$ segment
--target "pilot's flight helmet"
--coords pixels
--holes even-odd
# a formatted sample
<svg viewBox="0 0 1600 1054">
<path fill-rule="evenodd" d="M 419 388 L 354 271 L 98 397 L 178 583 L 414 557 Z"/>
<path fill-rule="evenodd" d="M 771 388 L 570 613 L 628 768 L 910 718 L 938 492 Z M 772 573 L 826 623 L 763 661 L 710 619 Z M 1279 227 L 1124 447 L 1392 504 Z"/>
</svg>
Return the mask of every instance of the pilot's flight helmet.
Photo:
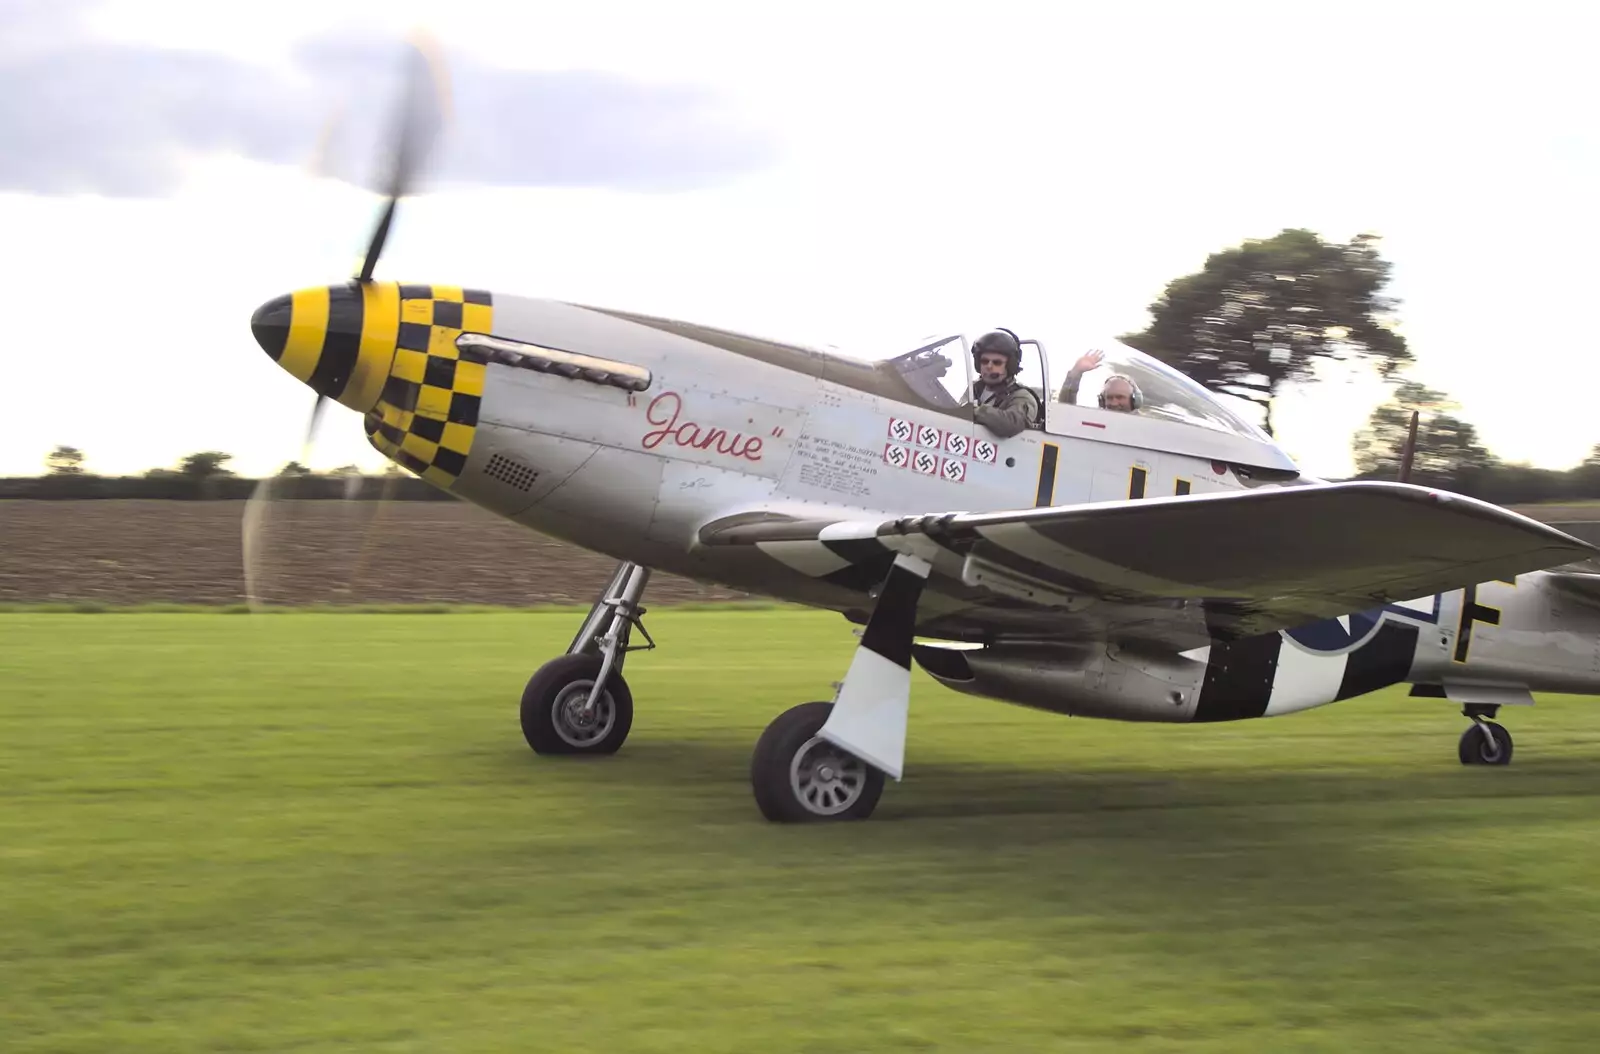
<svg viewBox="0 0 1600 1054">
<path fill-rule="evenodd" d="M 1142 407 L 1143 403 L 1141 390 L 1132 377 L 1121 373 L 1115 373 L 1110 375 L 1102 385 L 1100 393 L 1097 398 L 1100 408 L 1105 408 L 1105 388 L 1115 381 L 1120 380 L 1127 384 L 1130 391 L 1130 409 L 1137 411 Z"/>
<path fill-rule="evenodd" d="M 982 354 L 987 353 L 998 353 L 1006 355 L 1009 361 L 1008 375 L 1013 377 L 1021 371 L 1021 353 L 1020 340 L 1015 333 L 1008 329 L 998 328 L 983 335 L 973 344 L 972 351 L 973 367 L 977 370 Z"/>
</svg>

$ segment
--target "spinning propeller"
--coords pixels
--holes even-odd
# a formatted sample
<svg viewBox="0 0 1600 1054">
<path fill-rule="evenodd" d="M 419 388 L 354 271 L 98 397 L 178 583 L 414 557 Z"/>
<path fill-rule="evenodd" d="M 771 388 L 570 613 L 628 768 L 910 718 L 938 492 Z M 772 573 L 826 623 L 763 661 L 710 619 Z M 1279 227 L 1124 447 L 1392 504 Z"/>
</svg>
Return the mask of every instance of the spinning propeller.
<svg viewBox="0 0 1600 1054">
<path fill-rule="evenodd" d="M 373 299 L 373 274 L 391 230 L 399 199 L 415 190 L 422 169 L 440 135 L 450 105 L 444 64 L 433 42 L 418 34 L 409 41 L 400 90 L 391 114 L 388 133 L 378 157 L 375 186 L 385 197 L 384 206 L 370 237 L 360 267 L 349 284 L 280 297 L 261 306 L 251 320 L 255 339 L 291 372 L 301 376 L 316 392 L 298 462 L 307 466 L 316 431 L 326 401 L 352 389 L 367 388 L 378 382 L 362 356 L 364 305 Z M 243 565 L 247 600 L 252 610 L 260 610 L 265 537 L 269 518 L 277 518 L 280 503 L 274 503 L 274 476 L 260 480 L 246 504 L 243 519 Z M 379 516 L 388 502 L 396 476 L 386 477 Z M 366 551 L 375 517 L 363 533 L 357 569 Z M 309 309 L 302 306 L 297 317 L 297 297 L 312 301 Z M 311 329 L 306 319 L 320 321 L 320 332 Z M 320 157 L 327 143 L 319 142 L 316 155 Z"/>
</svg>

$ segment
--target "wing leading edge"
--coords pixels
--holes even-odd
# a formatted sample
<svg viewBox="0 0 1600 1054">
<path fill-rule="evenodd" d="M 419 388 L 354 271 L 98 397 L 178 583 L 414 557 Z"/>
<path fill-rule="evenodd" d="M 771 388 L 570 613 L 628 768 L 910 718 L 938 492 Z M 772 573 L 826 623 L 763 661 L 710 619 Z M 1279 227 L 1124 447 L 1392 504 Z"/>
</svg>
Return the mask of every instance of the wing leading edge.
<svg viewBox="0 0 1600 1054">
<path fill-rule="evenodd" d="M 801 520 L 756 516 L 728 516 L 703 527 L 699 539 L 706 546 L 751 546 L 804 573 L 864 585 L 900 551 L 922 557 L 972 605 L 985 595 L 999 604 L 1075 613 L 1109 605 L 1150 612 L 1152 606 L 1188 622 L 1203 614 L 1206 635 L 1219 640 L 1254 635 L 1597 556 L 1600 549 L 1538 521 L 1476 499 L 1401 483 L 1352 482 L 981 513 L 942 513 L 885 519 Z"/>
</svg>

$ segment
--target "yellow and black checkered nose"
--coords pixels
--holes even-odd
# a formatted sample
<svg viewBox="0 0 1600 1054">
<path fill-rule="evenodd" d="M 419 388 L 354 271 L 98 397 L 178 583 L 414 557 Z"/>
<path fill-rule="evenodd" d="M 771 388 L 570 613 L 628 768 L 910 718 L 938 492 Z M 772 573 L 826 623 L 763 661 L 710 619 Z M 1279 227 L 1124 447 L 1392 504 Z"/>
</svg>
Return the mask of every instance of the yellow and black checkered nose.
<svg viewBox="0 0 1600 1054">
<path fill-rule="evenodd" d="M 370 444 L 392 460 L 433 484 L 450 491 L 465 469 L 473 446 L 486 384 L 488 356 L 482 349 L 457 345 L 463 333 L 493 334 L 494 327 L 494 296 L 486 290 L 443 285 L 407 284 L 399 285 L 401 319 L 390 374 L 376 407 L 364 416 Z"/>
<path fill-rule="evenodd" d="M 257 309 L 250 322 L 255 339 L 280 366 L 319 393 L 363 414 L 377 405 L 393 361 L 400 327 L 400 288 L 395 282 L 354 282 L 311 288 L 270 300 Z"/>
</svg>

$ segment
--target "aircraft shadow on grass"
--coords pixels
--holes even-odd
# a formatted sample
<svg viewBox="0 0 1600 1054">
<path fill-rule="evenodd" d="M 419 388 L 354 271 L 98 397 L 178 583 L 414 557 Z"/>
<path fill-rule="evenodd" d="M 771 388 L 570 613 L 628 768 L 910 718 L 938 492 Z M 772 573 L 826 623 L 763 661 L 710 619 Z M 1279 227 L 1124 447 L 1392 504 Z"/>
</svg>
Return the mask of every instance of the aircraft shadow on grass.
<svg viewBox="0 0 1600 1054">
<path fill-rule="evenodd" d="M 930 760 L 918 764 L 918 779 L 870 824 L 822 825 L 800 834 L 807 852 L 865 854 L 896 863 L 919 889 L 930 875 L 938 892 L 926 901 L 930 925 L 937 925 L 947 896 L 951 923 L 992 916 L 1000 930 L 1050 936 L 1059 917 L 1097 915 L 1130 932 L 1173 935 L 1171 952 L 1204 959 L 1213 975 L 1245 969 L 1236 959 L 1277 928 L 1306 949 L 1305 970 L 1316 975 L 1318 962 L 1361 961 L 1417 954 L 1416 940 L 1425 939 L 1439 977 L 1482 975 L 1490 954 L 1495 976 L 1537 975 L 1557 957 L 1569 976 L 1600 976 L 1600 951 L 1549 922 L 1549 889 L 1522 870 L 1492 869 L 1494 888 L 1481 890 L 1448 875 L 1476 855 L 1472 832 L 1496 839 L 1489 852 L 1516 860 L 1517 814 L 1536 810 L 1541 821 L 1586 820 L 1600 791 L 1600 772 L 1587 763 L 1550 761 L 1514 772 L 1459 767 L 1430 772 L 1185 770 L 1180 773 L 1123 769 L 1063 770 L 1040 766 Z M 554 766 L 508 750 L 505 771 L 512 782 L 559 783 L 605 802 L 620 786 L 655 790 L 626 798 L 634 820 L 655 810 L 662 829 L 702 826 L 690 817 L 704 809 L 706 825 L 727 831 L 744 823 L 727 790 L 744 779 L 750 761 L 744 743 L 707 739 L 641 740 L 625 765 L 590 759 Z M 763 856 L 775 849 L 760 828 L 731 840 L 720 834 L 703 847 L 708 856 Z M 841 881 L 858 897 L 897 900 L 906 886 Z M 1486 820 L 1480 805 L 1526 798 L 1501 821 Z M 1467 985 L 1456 1008 L 1470 1013 Z M 1427 919 L 1459 919 L 1443 929 Z"/>
</svg>

